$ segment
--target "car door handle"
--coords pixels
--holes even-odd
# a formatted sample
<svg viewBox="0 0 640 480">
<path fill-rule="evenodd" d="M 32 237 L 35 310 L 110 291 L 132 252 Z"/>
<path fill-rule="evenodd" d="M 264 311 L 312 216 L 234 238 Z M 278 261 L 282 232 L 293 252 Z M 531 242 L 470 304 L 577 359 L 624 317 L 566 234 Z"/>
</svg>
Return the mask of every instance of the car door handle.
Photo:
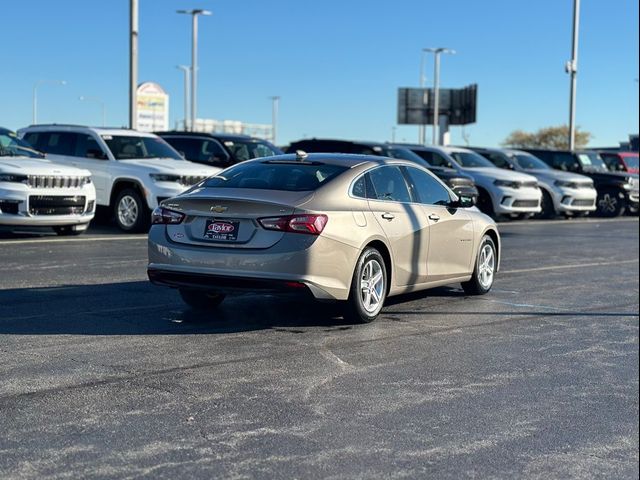
<svg viewBox="0 0 640 480">
<path fill-rule="evenodd" d="M 439 216 L 436 214 L 431 214 L 427 217 L 430 219 L 436 222 L 440 220 L 440 216 Z"/>
<path fill-rule="evenodd" d="M 389 221 L 394 219 L 395 217 L 396 216 L 392 214 L 387 212 L 388 213 L 384 213 L 381 215 L 383 219 L 389 220 Z"/>
</svg>

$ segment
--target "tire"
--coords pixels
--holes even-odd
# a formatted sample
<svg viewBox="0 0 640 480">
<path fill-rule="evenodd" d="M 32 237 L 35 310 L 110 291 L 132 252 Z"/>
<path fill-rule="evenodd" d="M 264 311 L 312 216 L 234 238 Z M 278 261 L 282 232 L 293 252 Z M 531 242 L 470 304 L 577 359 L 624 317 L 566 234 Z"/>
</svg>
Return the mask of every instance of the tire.
<svg viewBox="0 0 640 480">
<path fill-rule="evenodd" d="M 472 277 L 470 280 L 461 284 L 465 292 L 470 295 L 484 295 L 490 291 L 495 277 L 495 272 L 497 264 L 497 255 L 495 243 L 490 236 L 485 235 L 482 240 L 476 256 L 475 265 Z M 490 278 L 487 278 L 486 261 L 489 249 L 492 255 L 490 262 L 491 263 Z"/>
<path fill-rule="evenodd" d="M 86 228 L 77 229 L 78 226 L 74 225 L 66 225 L 64 226 L 53 227 L 55 233 L 59 236 L 77 236 L 83 234 L 87 230 L 86 225 L 81 225 Z"/>
<path fill-rule="evenodd" d="M 551 195 L 545 190 L 542 190 L 541 212 L 535 215 L 535 218 L 540 219 L 552 219 L 556 218 L 557 214 Z"/>
<path fill-rule="evenodd" d="M 123 189 L 117 196 L 113 206 L 113 212 L 117 226 L 122 230 L 126 232 L 144 232 L 148 231 L 150 223 L 150 217 L 148 209 L 145 202 L 139 193 L 133 189 Z"/>
<path fill-rule="evenodd" d="M 495 214 L 492 200 L 489 194 L 484 190 L 480 190 L 479 193 L 476 207 L 483 213 L 495 219 Z"/>
<path fill-rule="evenodd" d="M 202 311 L 212 310 L 219 306 L 225 298 L 225 295 L 220 293 L 195 290 L 179 289 L 179 292 L 184 302 L 192 308 L 192 309 Z"/>
<path fill-rule="evenodd" d="M 375 320 L 384 305 L 387 293 L 388 277 L 384 260 L 380 253 L 374 248 L 366 248 L 357 261 L 352 280 L 349 298 L 344 309 L 344 318 L 355 323 L 369 323 Z"/>
<path fill-rule="evenodd" d="M 600 217 L 611 218 L 617 217 L 623 214 L 625 209 L 625 201 L 617 190 L 609 189 L 611 190 L 604 190 L 598 193 L 596 205 L 597 205 L 596 215 Z"/>
</svg>

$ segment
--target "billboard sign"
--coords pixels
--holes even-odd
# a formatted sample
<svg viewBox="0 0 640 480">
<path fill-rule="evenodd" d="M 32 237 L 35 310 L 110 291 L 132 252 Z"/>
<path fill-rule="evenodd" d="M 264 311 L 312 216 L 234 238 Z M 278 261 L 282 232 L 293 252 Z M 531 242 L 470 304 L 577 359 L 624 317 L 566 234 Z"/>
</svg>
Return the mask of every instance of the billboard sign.
<svg viewBox="0 0 640 480">
<path fill-rule="evenodd" d="M 398 124 L 428 125 L 433 124 L 434 110 L 434 93 L 432 88 L 398 88 Z M 461 89 L 440 89 L 439 108 L 439 116 L 447 116 L 449 125 L 464 125 L 476 122 L 477 110 L 477 85 L 474 84 Z"/>
<path fill-rule="evenodd" d="M 158 84 L 153 82 L 144 82 L 139 85 L 137 91 L 136 129 L 144 132 L 163 131 L 169 129 L 169 97 L 162 87 Z"/>
</svg>

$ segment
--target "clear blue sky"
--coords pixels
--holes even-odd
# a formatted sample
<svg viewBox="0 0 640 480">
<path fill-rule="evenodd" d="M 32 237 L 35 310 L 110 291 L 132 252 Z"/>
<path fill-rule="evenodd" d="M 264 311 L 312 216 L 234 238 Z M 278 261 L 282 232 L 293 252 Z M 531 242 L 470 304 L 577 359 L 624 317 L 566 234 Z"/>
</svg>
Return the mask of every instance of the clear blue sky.
<svg viewBox="0 0 640 480">
<path fill-rule="evenodd" d="M 171 96 L 171 123 L 182 117 L 182 73 L 174 66 L 190 62 L 190 18 L 174 13 L 180 8 L 208 8 L 215 14 L 200 21 L 200 117 L 270 123 L 271 116 L 270 95 L 281 95 L 279 144 L 305 136 L 389 140 L 396 117 L 397 87 L 418 85 L 420 53 L 422 47 L 445 46 L 458 50 L 457 56 L 443 57 L 442 86 L 457 87 L 479 83 L 478 123 L 465 128 L 473 144 L 496 145 L 514 128 L 529 130 L 568 122 L 568 82 L 563 66 L 570 56 L 572 0 L 449 0 L 445 1 L 409 0 L 382 1 L 372 0 L 140 0 L 140 79 L 160 82 Z M 99 105 L 77 100 L 80 95 L 101 97 L 107 104 L 108 124 L 123 125 L 127 122 L 128 86 L 128 0 L 0 0 L 2 59 L 0 70 L 0 125 L 16 129 L 31 123 L 32 85 L 39 79 L 65 79 L 67 86 L 44 85 L 39 88 L 39 121 L 100 124 Z M 594 145 L 616 144 L 638 130 L 638 0 L 582 0 L 577 124 L 595 134 Z M 416 141 L 417 127 L 398 126 L 397 140 Z M 460 127 L 452 128 L 454 143 L 461 143 Z M 427 63 L 427 82 L 432 83 L 432 62 Z"/>
</svg>

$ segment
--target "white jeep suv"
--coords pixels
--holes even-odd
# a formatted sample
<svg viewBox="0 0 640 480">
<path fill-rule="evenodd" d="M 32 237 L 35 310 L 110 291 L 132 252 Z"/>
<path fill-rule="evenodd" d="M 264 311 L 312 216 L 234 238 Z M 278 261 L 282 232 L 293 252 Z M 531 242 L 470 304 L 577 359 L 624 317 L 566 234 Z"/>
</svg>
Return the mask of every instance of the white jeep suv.
<svg viewBox="0 0 640 480">
<path fill-rule="evenodd" d="M 20 130 L 19 134 L 36 149 L 45 152 L 52 161 L 88 169 L 91 173 L 97 196 L 97 206 L 109 207 L 119 228 L 125 231 L 136 232 L 147 231 L 150 221 L 150 212 L 163 200 L 177 195 L 203 179 L 218 173 L 222 169 L 194 163 L 185 160 L 168 144 L 156 135 L 125 129 L 100 128 L 66 125 L 35 125 Z"/>
<path fill-rule="evenodd" d="M 17 138 L 16 134 L 0 127 L 0 227 L 12 228 L 19 227 L 52 227 L 58 235 L 78 235 L 85 231 L 94 216 L 96 195 L 89 171 L 73 167 L 58 165 L 51 162 L 25 142 Z"/>
</svg>

